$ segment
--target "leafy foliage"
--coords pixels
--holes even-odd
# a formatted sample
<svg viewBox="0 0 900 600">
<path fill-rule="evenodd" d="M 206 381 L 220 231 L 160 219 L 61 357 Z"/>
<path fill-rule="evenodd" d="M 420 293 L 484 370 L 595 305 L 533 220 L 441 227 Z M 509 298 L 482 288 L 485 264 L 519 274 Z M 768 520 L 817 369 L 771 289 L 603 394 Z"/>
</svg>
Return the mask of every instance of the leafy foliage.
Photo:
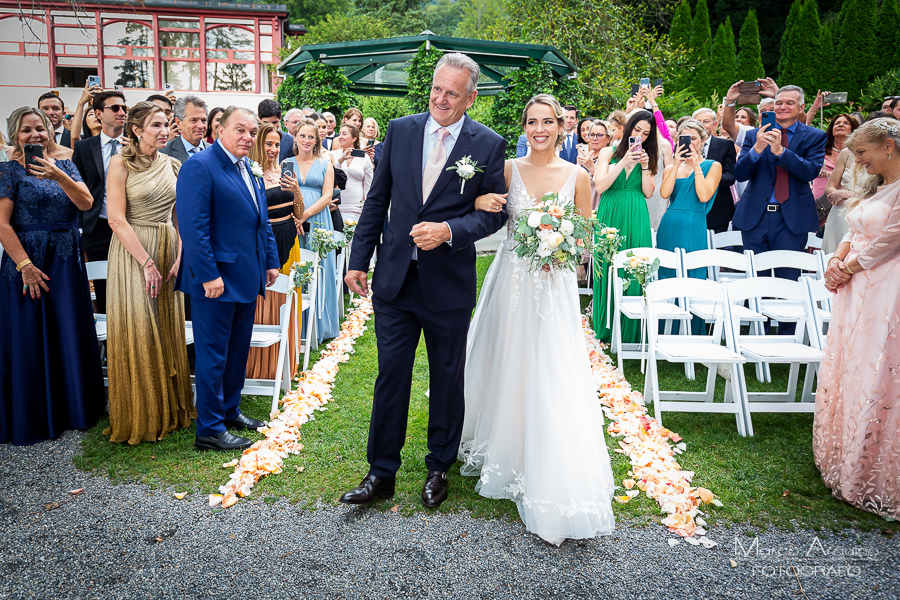
<svg viewBox="0 0 900 600">
<path fill-rule="evenodd" d="M 851 98 L 859 96 L 875 73 L 874 68 L 878 51 L 875 34 L 877 10 L 875 0 L 846 0 L 842 12 L 844 12 L 839 45 L 835 55 L 837 59 L 833 63 L 835 86 L 849 93 Z"/>
<path fill-rule="evenodd" d="M 878 15 L 876 34 L 876 42 L 879 53 L 877 63 L 876 74 L 885 73 L 891 69 L 900 65 L 900 7 L 897 0 L 883 0 Z"/>
<path fill-rule="evenodd" d="M 460 1 L 456 0 L 435 0 L 425 7 L 424 18 L 427 29 L 438 35 L 447 36 L 452 36 L 461 20 L 463 16 L 464 7 Z"/>
<path fill-rule="evenodd" d="M 419 49 L 408 70 L 408 88 L 407 99 L 410 109 L 414 113 L 419 113 L 427 111 L 435 66 L 443 53 L 435 48 L 428 49 L 424 43 Z"/>
<path fill-rule="evenodd" d="M 708 96 L 712 88 L 709 71 L 710 50 L 712 37 L 706 0 L 698 0 L 695 9 L 689 57 L 690 64 L 693 70 L 690 80 L 690 88 L 699 96 Z"/>
<path fill-rule="evenodd" d="M 383 139 L 391 120 L 411 114 L 410 106 L 406 98 L 400 98 L 373 96 L 360 97 L 360 101 L 358 107 L 366 118 L 371 117 L 375 119 L 379 127 L 381 140 Z"/>
<path fill-rule="evenodd" d="M 740 50 L 738 54 L 735 80 L 751 81 L 765 76 L 761 55 L 761 51 L 758 22 L 755 11 L 750 9 L 741 27 L 739 37 Z"/>
<path fill-rule="evenodd" d="M 456 0 L 456 4 L 461 8 L 461 19 L 457 25 L 454 35 L 458 37 L 481 39 L 486 39 L 492 28 L 496 26 L 503 17 L 503 9 L 502 0 Z"/>
<path fill-rule="evenodd" d="M 427 28 L 425 4 L 422 0 L 355 0 L 355 7 L 357 12 L 382 21 L 386 24 L 393 36 L 402 36 L 417 35 Z"/>
<path fill-rule="evenodd" d="M 709 64 L 706 70 L 707 81 L 710 85 L 710 93 L 720 98 L 727 92 L 728 88 L 736 79 L 736 57 L 733 33 L 730 20 L 726 18 L 726 22 L 720 25 L 712 46 Z"/>
<path fill-rule="evenodd" d="M 793 58 L 791 53 L 793 46 L 789 44 L 785 44 L 783 40 L 790 39 L 791 31 L 798 21 L 799 15 L 802 5 L 801 0 L 794 0 L 791 7 L 786 23 L 780 46 L 780 56 L 778 66 L 778 70 L 779 78 L 783 78 L 782 75 L 785 71 L 790 69 L 789 65 Z"/>
<path fill-rule="evenodd" d="M 281 105 L 283 111 L 294 107 L 301 108 L 305 106 L 313 107 L 321 111 L 330 111 L 338 115 L 342 114 L 351 106 L 356 104 L 357 100 L 355 95 L 348 91 L 347 87 L 350 82 L 339 67 L 331 66 L 317 61 L 313 61 L 307 65 L 300 78 L 290 76 L 286 78 L 278 90 L 277 99 Z"/>
<path fill-rule="evenodd" d="M 805 0 L 802 4 L 792 27 L 786 31 L 785 36 L 782 41 L 782 49 L 790 59 L 784 66 L 780 76 L 780 85 L 792 84 L 800 86 L 809 94 L 813 94 L 818 89 L 820 64 L 821 27 L 815 0 Z"/>
<path fill-rule="evenodd" d="M 291 48 L 288 54 L 301 45 L 307 45 L 325 43 L 333 43 L 390 37 L 391 33 L 389 28 L 384 21 L 366 14 L 351 11 L 330 14 L 319 22 L 308 28 L 306 35 L 289 38 L 288 46 Z"/>
<path fill-rule="evenodd" d="M 299 23 L 304 25 L 308 28 L 326 19 L 327 15 L 338 15 L 347 13 L 351 8 L 352 4 L 350 0 L 278 0 L 278 3 L 285 4 L 288 9 L 290 21 L 294 23 Z"/>
<path fill-rule="evenodd" d="M 900 94 L 900 66 L 897 67 L 881 76 L 876 78 L 867 87 L 861 99 L 861 103 L 865 110 L 869 112 L 879 110 L 883 102 L 884 97 L 889 96 L 894 96 Z"/>
</svg>

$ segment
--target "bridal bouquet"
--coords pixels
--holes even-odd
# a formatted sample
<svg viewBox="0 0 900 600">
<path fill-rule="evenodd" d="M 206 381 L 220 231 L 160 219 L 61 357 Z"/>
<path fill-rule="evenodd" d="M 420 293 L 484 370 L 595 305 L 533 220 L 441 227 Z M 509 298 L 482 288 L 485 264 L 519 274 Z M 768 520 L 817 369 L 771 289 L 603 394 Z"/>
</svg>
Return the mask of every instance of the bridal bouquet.
<svg viewBox="0 0 900 600">
<path fill-rule="evenodd" d="M 300 289 L 311 282 L 315 275 L 312 263 L 305 261 L 300 262 L 295 262 L 292 264 L 293 280 L 293 284 L 295 288 Z"/>
<path fill-rule="evenodd" d="M 557 193 L 546 193 L 536 207 L 523 211 L 517 222 L 514 238 L 517 243 L 515 250 L 518 257 L 531 260 L 531 269 L 536 272 L 545 265 L 572 270 L 579 264 L 582 251 L 591 249 L 591 221 L 580 215 L 572 202 L 560 202 Z"/>
<path fill-rule="evenodd" d="M 311 234 L 311 239 L 310 248 L 318 253 L 320 260 L 324 260 L 329 253 L 337 249 L 345 246 L 345 242 L 339 242 L 334 239 L 333 231 L 320 228 L 315 228 Z"/>
</svg>

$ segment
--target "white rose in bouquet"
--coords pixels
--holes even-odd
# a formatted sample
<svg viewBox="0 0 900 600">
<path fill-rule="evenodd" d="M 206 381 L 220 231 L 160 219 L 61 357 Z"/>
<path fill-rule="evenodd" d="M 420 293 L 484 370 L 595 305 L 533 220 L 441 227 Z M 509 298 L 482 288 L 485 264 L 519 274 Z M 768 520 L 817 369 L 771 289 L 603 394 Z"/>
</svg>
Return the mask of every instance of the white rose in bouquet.
<svg viewBox="0 0 900 600">
<path fill-rule="evenodd" d="M 545 244 L 542 243 L 539 247 L 537 251 L 538 256 L 542 258 L 548 257 L 552 254 L 552 250 Z"/>
<path fill-rule="evenodd" d="M 555 248 L 559 247 L 562 243 L 564 239 L 563 235 L 558 232 L 552 232 L 547 238 L 547 243 L 551 248 Z"/>
<path fill-rule="evenodd" d="M 536 228 L 540 226 L 543 213 L 535 211 L 529 214 L 527 223 L 530 228 Z"/>
<path fill-rule="evenodd" d="M 559 228 L 559 232 L 566 236 L 570 236 L 574 231 L 575 226 L 570 220 L 566 219 L 567 220 L 563 220 Z"/>
</svg>

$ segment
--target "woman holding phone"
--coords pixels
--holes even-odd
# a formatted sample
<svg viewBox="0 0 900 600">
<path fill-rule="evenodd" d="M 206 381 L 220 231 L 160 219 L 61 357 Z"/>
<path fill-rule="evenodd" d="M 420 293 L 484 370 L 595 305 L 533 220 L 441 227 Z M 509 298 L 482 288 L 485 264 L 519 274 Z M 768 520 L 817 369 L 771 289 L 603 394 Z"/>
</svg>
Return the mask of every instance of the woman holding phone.
<svg viewBox="0 0 900 600">
<path fill-rule="evenodd" d="M 345 189 L 341 193 L 341 213 L 345 221 L 358 221 L 374 175 L 374 167 L 371 160 L 360 148 L 360 142 L 359 131 L 355 126 L 345 122 L 340 128 L 338 139 L 340 148 L 331 151 L 339 166 L 347 174 L 347 183 Z"/>
<path fill-rule="evenodd" d="M 649 111 L 637 111 L 628 121 L 623 130 L 622 141 L 616 149 L 608 148 L 601 150 L 595 169 L 594 178 L 595 192 L 602 194 L 596 213 L 597 228 L 604 226 L 617 228 L 626 239 L 621 250 L 652 246 L 647 199 L 653 195 L 655 188 L 654 178 L 659 160 L 659 146 L 656 121 Z M 608 263 L 597 257 L 595 261 L 593 319 L 595 333 L 601 341 L 609 342 L 611 338 L 611 328 L 607 327 L 608 293 Z M 622 339 L 625 344 L 640 341 L 640 323 L 623 317 Z M 625 291 L 626 295 L 641 295 L 640 285 L 633 282 Z"/>
<path fill-rule="evenodd" d="M 250 159 L 262 166 L 268 212 L 268 217 L 276 243 L 282 274 L 289 274 L 296 256 L 292 259 L 292 249 L 298 241 L 298 234 L 302 232 L 303 215 L 305 208 L 301 191 L 295 175 L 288 165 L 284 170 L 277 165 L 282 134 L 273 126 L 264 122 L 260 127 L 256 140 L 249 155 Z M 246 369 L 246 377 L 252 379 L 274 379 L 277 367 L 278 345 L 267 348 L 251 348 Z M 284 294 L 267 290 L 264 298 L 258 298 L 254 323 L 262 325 L 277 325 L 280 321 L 280 308 L 284 302 Z M 297 364 L 295 360 L 297 343 L 294 325 L 292 322 L 289 331 L 289 355 L 291 379 L 296 374 Z M 293 322 L 300 313 L 300 295 L 296 294 L 299 309 L 290 316 Z"/>
<path fill-rule="evenodd" d="M 670 200 L 670 206 L 662 218 L 657 235 L 657 248 L 673 251 L 677 248 L 690 252 L 707 248 L 707 236 L 706 216 L 713 204 L 722 174 L 722 167 L 717 161 L 702 158 L 701 149 L 708 135 L 704 125 L 690 118 L 682 124 L 678 131 L 679 142 L 676 148 L 674 163 L 666 168 L 663 174 L 660 192 L 662 198 Z M 687 276 L 702 279 L 706 278 L 706 269 L 692 269 Z M 673 269 L 660 268 L 659 274 L 660 278 L 676 276 Z"/>
<path fill-rule="evenodd" d="M 8 162 L 0 163 L 0 242 L 4 250 L 0 263 L 0 442 L 27 445 L 58 437 L 64 430 L 90 428 L 103 412 L 105 395 L 89 288 L 77 224 L 78 211 L 90 209 L 93 200 L 71 158 L 72 151 L 56 144 L 50 119 L 38 108 L 24 107 L 14 110 L 8 120 L 11 148 Z"/>
</svg>

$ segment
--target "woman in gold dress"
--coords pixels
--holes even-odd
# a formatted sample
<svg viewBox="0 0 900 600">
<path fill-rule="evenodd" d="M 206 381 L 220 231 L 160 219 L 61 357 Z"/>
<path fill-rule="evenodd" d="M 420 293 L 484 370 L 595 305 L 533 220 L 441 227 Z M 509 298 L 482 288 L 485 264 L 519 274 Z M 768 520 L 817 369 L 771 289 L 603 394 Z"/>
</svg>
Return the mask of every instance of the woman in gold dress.
<svg viewBox="0 0 900 600">
<path fill-rule="evenodd" d="M 185 341 L 185 322 L 182 295 L 174 291 L 174 280 L 180 264 L 181 245 L 175 212 L 176 182 L 181 162 L 159 152 L 168 140 L 167 119 L 162 109 L 149 102 L 140 102 L 129 110 L 125 131 L 130 141 L 119 156 L 111 157 L 107 177 L 107 204 L 109 223 L 114 233 L 108 259 L 108 361 L 110 428 L 104 432 L 114 442 L 126 441 L 130 444 L 162 439 L 174 430 L 188 427 L 196 414 L 192 400 L 192 390 Z"/>
</svg>

